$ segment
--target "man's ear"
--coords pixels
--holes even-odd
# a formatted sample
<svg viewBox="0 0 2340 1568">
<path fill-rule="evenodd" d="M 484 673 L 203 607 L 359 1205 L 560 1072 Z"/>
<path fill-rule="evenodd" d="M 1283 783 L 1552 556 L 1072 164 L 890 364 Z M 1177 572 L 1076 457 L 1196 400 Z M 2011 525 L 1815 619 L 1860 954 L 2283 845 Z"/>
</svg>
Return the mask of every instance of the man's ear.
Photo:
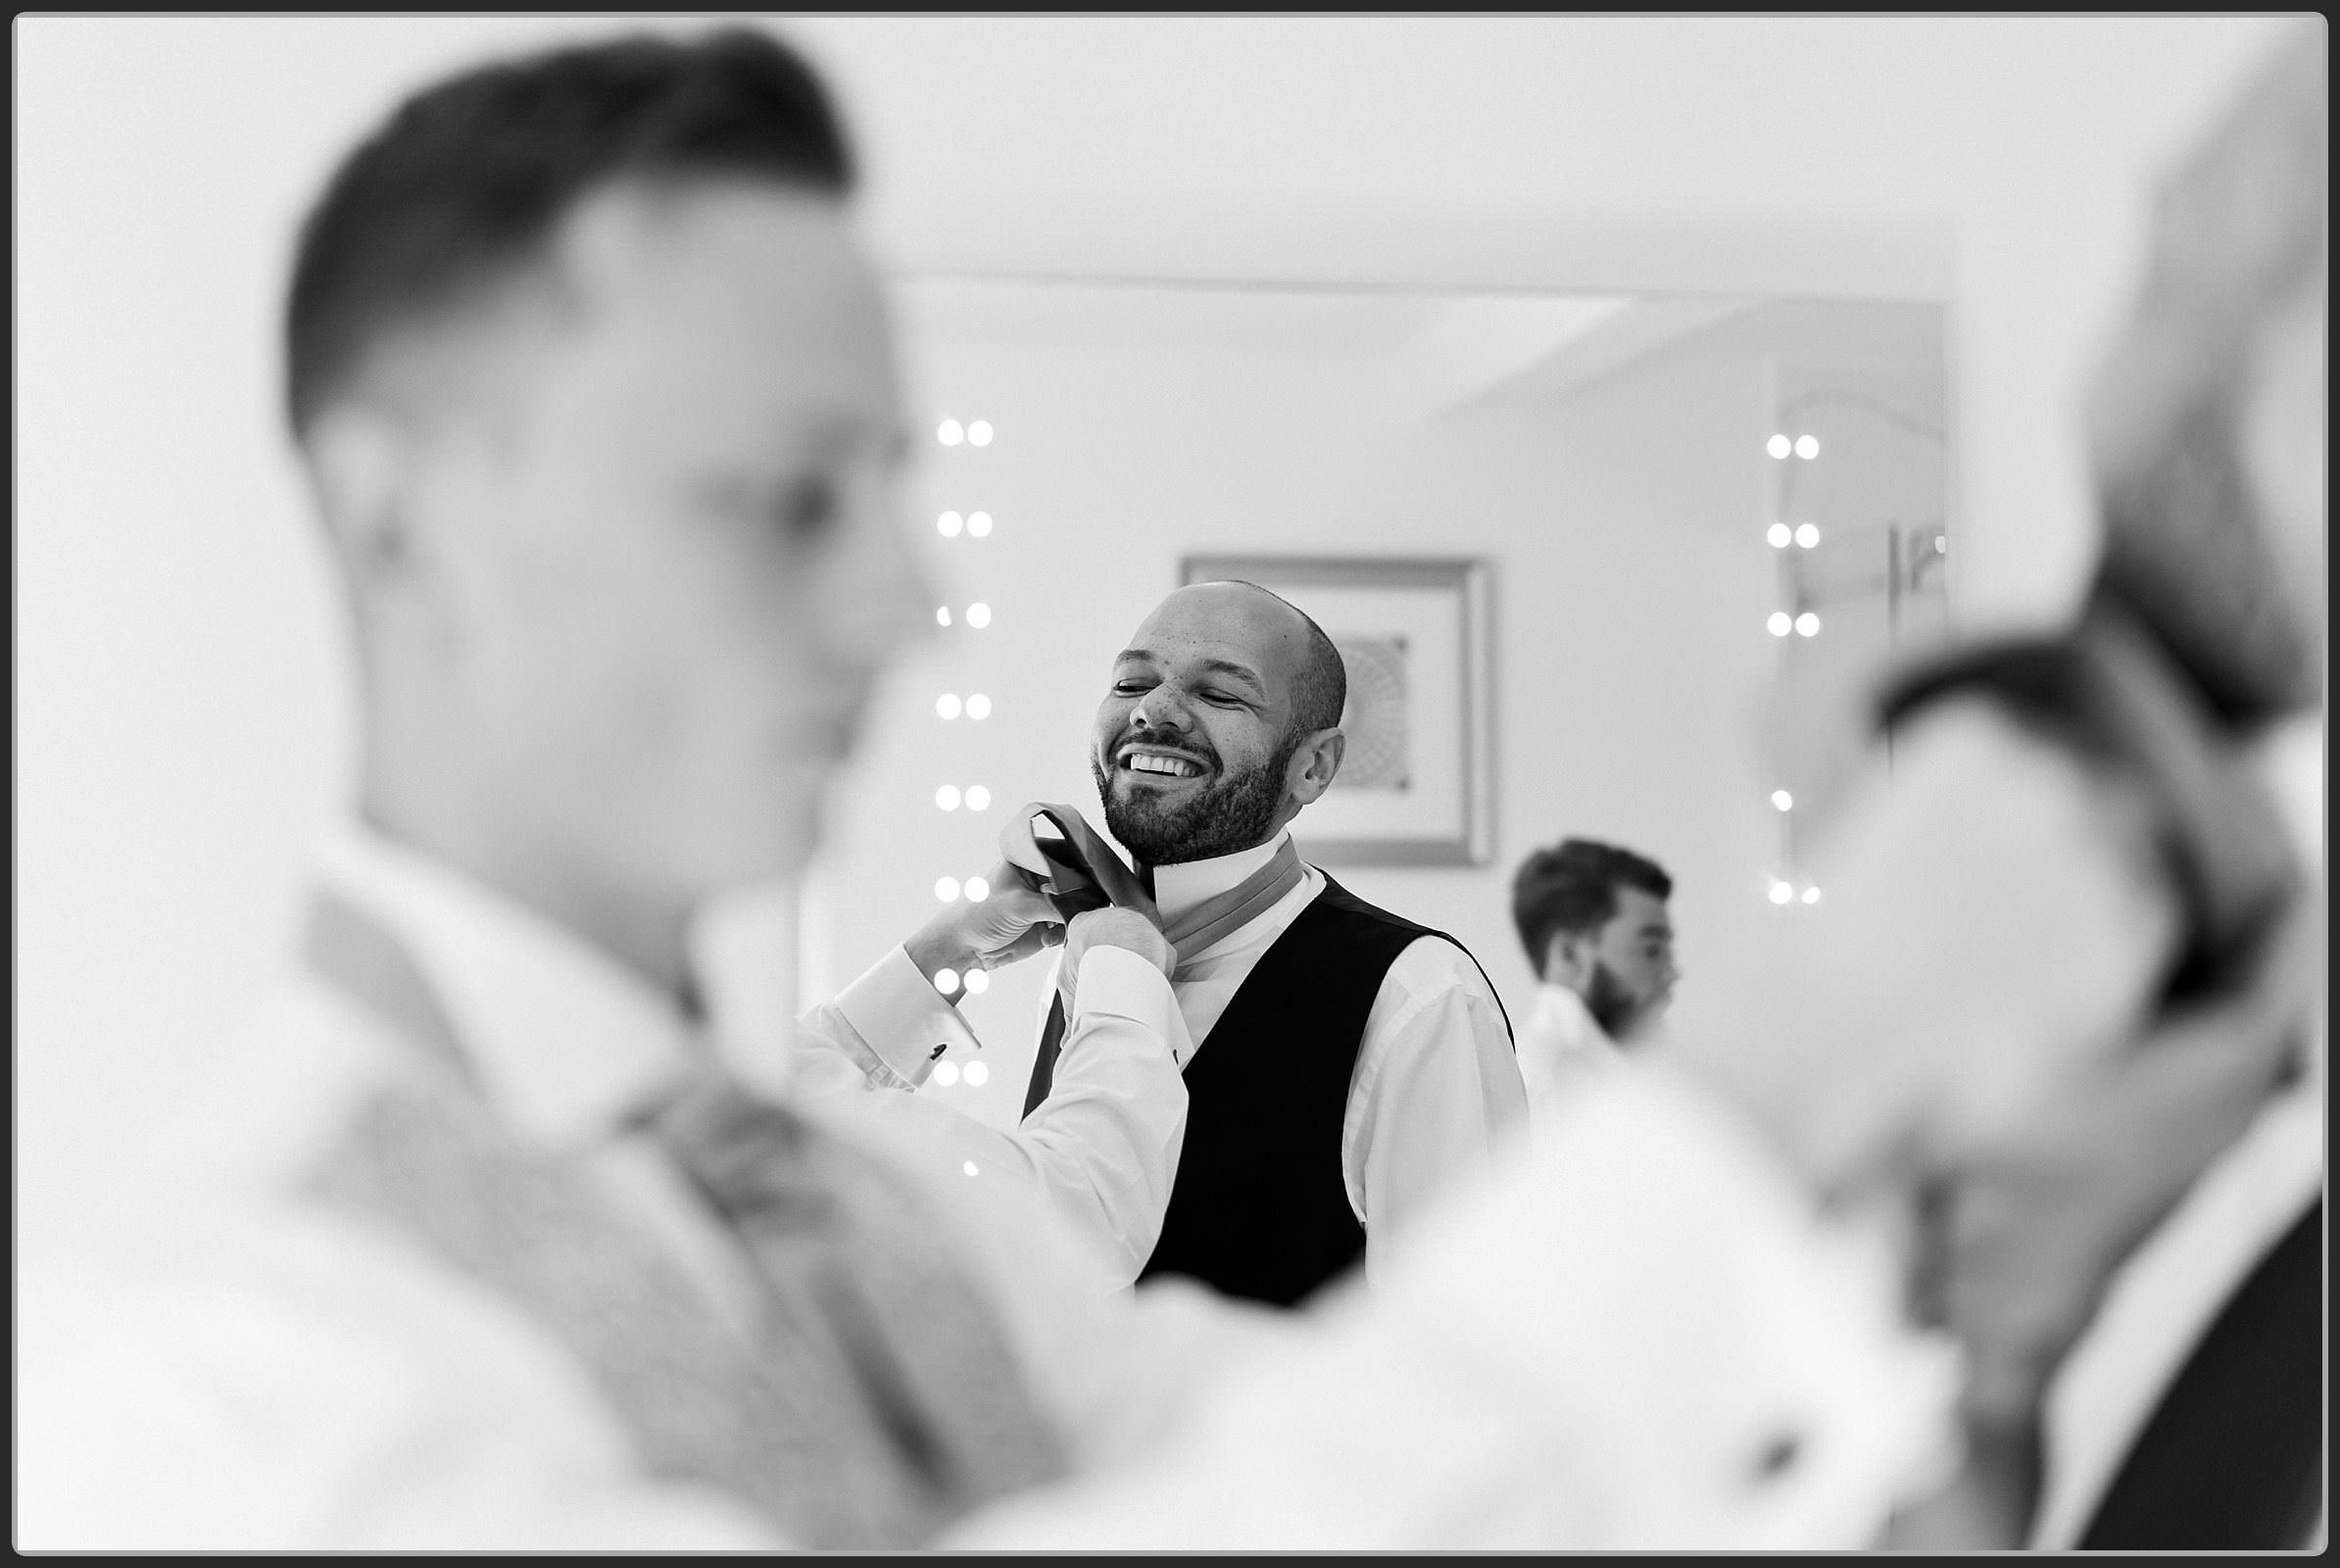
<svg viewBox="0 0 2340 1568">
<path fill-rule="evenodd" d="M 1539 978 L 1548 983 L 1568 985 L 1571 989 L 1579 989 L 1588 977 L 1589 965 L 1586 961 L 1590 944 L 1589 934 L 1557 930 L 1547 939 Z"/>
<path fill-rule="evenodd" d="M 363 602 L 371 602 L 415 575 L 421 555 L 413 491 L 414 480 L 413 436 L 385 414 L 359 406 L 321 414 L 304 437 L 303 447 L 317 508 L 343 572 Z"/>
<path fill-rule="evenodd" d="M 1288 766 L 1287 793 L 1297 805 L 1304 807 L 1319 799 L 1334 781 L 1345 753 L 1345 734 L 1337 726 L 1312 733 L 1296 748 Z"/>
</svg>

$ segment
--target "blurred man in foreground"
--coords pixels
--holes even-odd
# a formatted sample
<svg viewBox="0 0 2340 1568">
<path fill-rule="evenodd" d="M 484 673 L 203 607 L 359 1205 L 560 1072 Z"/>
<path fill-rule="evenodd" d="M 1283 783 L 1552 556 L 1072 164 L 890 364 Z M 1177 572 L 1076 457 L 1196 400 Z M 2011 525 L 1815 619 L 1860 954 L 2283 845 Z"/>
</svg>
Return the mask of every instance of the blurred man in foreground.
<svg viewBox="0 0 2340 1568">
<path fill-rule="evenodd" d="M 1176 1286 L 1107 1296 L 1048 1187 L 1012 1140 L 973 1146 L 870 1066 L 866 1092 L 762 1098 L 717 1067 L 696 1026 L 686 930 L 719 889 L 801 863 L 873 667 L 923 609 L 883 505 L 898 417 L 873 283 L 845 218 L 834 128 L 811 77 L 768 38 L 734 30 L 692 44 L 618 42 L 481 70 L 412 100 L 343 173 L 381 198 L 346 232 L 321 216 L 305 237 L 293 307 L 293 413 L 366 650 L 366 814 L 386 843 L 328 871 L 281 1016 L 202 1114 L 145 1224 L 72 1289 L 51 1281 L 20 1318 L 25 1544 L 142 1548 L 862 1546 L 1857 1546 L 1942 1483 L 1948 1367 L 1901 1329 L 1887 1257 L 1822 1211 L 1903 1213 L 1917 1188 L 2052 1111 L 2075 1080 L 2118 1121 L 2117 1085 L 2251 1082 L 2297 1008 L 2264 986 L 2206 1039 L 2123 1054 L 2186 928 L 2149 853 L 2151 812 L 2108 813 L 2095 774 L 1967 697 L 1917 713 L 1900 751 L 1900 792 L 1856 811 L 1830 900 L 1843 945 L 1790 955 L 1795 1014 L 1605 1084 L 1419 1243 L 1377 1290 L 1270 1323 Z M 1986 1368 L 2029 1369 L 2090 1298 L 2136 1211 L 2116 1136 L 2092 1169 L 2121 1202 L 2062 1205 L 2065 1248 L 1951 1250 L 1947 1296 Z M 1173 1035 L 1167 944 L 1142 914 L 1107 907 L 1069 922 L 1074 1019 L 1142 1063 Z M 1941 1538 L 1988 1540 L 2007 1510 L 2006 1437 L 2035 1380 L 1968 1382 L 1972 1464 L 1926 1517 Z M 2187 1096 L 2129 1096 L 2137 1126 L 2186 1125 Z M 330 257 L 366 287 L 319 290 Z M 2085 934 L 2047 963 L 2042 936 Z"/>
<path fill-rule="evenodd" d="M 1669 908 L 1673 881 L 1657 863 L 1628 849 L 1574 837 L 1527 858 L 1513 880 L 1513 918 L 1541 984 L 1519 1040 L 1520 1068 L 1529 1092 L 1532 1116 L 1540 1124 L 1557 1115 L 1561 1102 L 1585 1078 L 1608 1071 L 1620 1060 L 1620 1049 L 1652 1029 L 1665 1012 L 1678 975 Z"/>
<path fill-rule="evenodd" d="M 2078 639 L 2142 650 L 2120 667 L 2164 667 L 2172 698 L 2155 718 L 2104 723 L 2111 703 L 2026 702 L 2035 724 L 2154 779 L 2176 830 L 2163 840 L 2200 932 L 2162 1004 L 2173 1021 L 2232 982 L 2253 941 L 2250 866 L 2292 867 L 2306 902 L 2321 906 L 2326 597 L 2325 394 L 2328 131 L 2325 39 L 2319 23 L 2302 31 L 2216 132 L 2188 155 L 2162 191 L 2142 298 L 2094 389 L 2089 421 L 2108 523 L 2105 562 Z M 2320 1017 L 2270 1063 L 2271 1092 L 2231 1099 L 2239 1084 L 2195 1086 L 2191 1133 L 2130 1156 L 2131 1187 L 2149 1190 L 2148 1169 L 2183 1194 L 2164 1220 L 2138 1215 L 2139 1245 L 2055 1374 L 2044 1413 L 2045 1492 L 2027 1537 L 2035 1546 L 2097 1549 L 2264 1549 L 2305 1546 L 2323 1532 L 2323 1247 L 2324 1029 Z M 1969 1177 L 1968 1247 L 2002 1247 L 2008 1216 L 2059 1206 L 2109 1127 L 2075 1112 Z M 2238 775 L 2272 808 L 2253 811 L 2220 777 Z M 2197 1179 L 2198 1139 L 2226 1135 Z M 1975 1314 L 2008 1312 L 2005 1298 L 1965 1303 Z M 2031 1244 L 2062 1245 L 2048 1227 Z"/>
</svg>

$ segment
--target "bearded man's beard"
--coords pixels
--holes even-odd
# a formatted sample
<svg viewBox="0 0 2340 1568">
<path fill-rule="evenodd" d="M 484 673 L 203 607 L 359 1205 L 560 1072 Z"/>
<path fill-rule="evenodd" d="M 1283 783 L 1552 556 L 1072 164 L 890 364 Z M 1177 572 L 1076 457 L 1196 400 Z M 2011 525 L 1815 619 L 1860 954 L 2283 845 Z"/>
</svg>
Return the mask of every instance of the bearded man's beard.
<svg viewBox="0 0 2340 1568">
<path fill-rule="evenodd" d="M 1584 996 L 1584 1005 L 1612 1042 L 1624 1043 L 1646 1011 L 1639 1000 L 1631 993 L 1604 962 L 1596 961 Z"/>
<path fill-rule="evenodd" d="M 1222 773 L 1216 783 L 1173 806 L 1128 787 L 1120 770 L 1092 760 L 1093 771 L 1110 833 L 1144 865 L 1159 866 L 1218 858 L 1257 846 L 1268 838 L 1283 801 L 1285 773 L 1300 737 L 1292 737 L 1262 766 L 1242 774 Z M 1220 765 L 1216 754 L 1196 738 L 1160 743 L 1191 754 L 1207 755 L 1214 769 Z M 1123 744 L 1143 744 L 1147 737 L 1142 732 L 1128 737 Z"/>
</svg>

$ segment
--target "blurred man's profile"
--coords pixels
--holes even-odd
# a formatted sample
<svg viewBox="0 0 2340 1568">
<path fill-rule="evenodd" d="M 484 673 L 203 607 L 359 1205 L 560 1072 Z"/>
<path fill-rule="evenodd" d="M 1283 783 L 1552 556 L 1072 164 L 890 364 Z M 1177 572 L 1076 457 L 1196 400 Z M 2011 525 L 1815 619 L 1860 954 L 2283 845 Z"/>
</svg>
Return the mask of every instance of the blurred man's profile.
<svg viewBox="0 0 2340 1568">
<path fill-rule="evenodd" d="M 729 887 L 800 869 L 818 838 L 821 790 L 853 740 L 877 670 L 926 613 L 892 501 L 905 441 L 881 297 L 846 214 L 852 163 L 822 88 L 788 49 L 735 28 L 687 44 L 634 37 L 469 71 L 414 96 L 343 164 L 303 227 L 286 315 L 287 409 L 353 615 L 363 695 L 357 809 L 320 854 L 308 928 L 277 1017 L 200 1114 L 205 1193 L 285 1222 L 247 1231 L 280 1293 L 240 1296 L 204 1349 L 220 1380 L 288 1378 L 354 1446 L 290 1424 L 317 1470 L 305 1484 L 281 1472 L 268 1423 L 232 1420 L 174 1459 L 188 1512 L 156 1509 L 157 1540 L 259 1545 L 342 1538 L 494 1544 L 514 1519 L 579 1545 L 784 1536 L 838 1546 L 915 1542 L 987 1496 L 1057 1474 L 1065 1449 L 1025 1390 L 1008 1321 L 958 1264 L 965 1223 L 947 1207 L 1067 1176 L 1072 1214 L 1131 1200 L 1158 1213 L 1175 1128 L 1140 1127 L 1097 1184 L 930 1102 L 845 1037 L 808 1050 L 907 1127 L 931 1185 L 731 1080 L 707 1046 L 689 936 L 702 906 Z M 1067 939 L 1087 968 L 1074 1048 L 1162 1074 L 1154 959 L 1115 950 L 1107 914 Z M 367 1446 L 435 1408 L 434 1481 L 384 1470 Z M 526 1393 L 547 1352 L 596 1392 L 580 1405 Z M 622 1452 L 652 1486 L 634 1504 L 578 1477 Z M 410 1332 L 437 1313 L 451 1353 L 417 1356 Z M 491 1480 L 519 1433 L 525 1474 Z M 541 1467 L 566 1441 L 587 1468 Z M 542 1490 L 578 1486 L 576 1513 Z"/>
<path fill-rule="evenodd" d="M 2267 1549 L 2304 1546 L 2322 1530 L 2323 892 L 2320 810 L 2326 629 L 2323 364 L 2328 98 L 2321 37 L 2304 28 L 2251 83 L 2162 190 L 2142 296 L 2101 371 L 2087 411 L 2106 521 L 2103 562 L 2082 612 L 2064 637 L 1981 646 L 1906 681 L 1888 704 L 1896 723 L 1952 694 L 1980 695 L 2021 727 L 2030 745 L 2081 760 L 2102 820 L 2130 819 L 2122 854 L 2172 918 L 2142 998 L 2143 1043 L 2125 1082 L 2082 1072 L 2051 1102 L 2055 1112 L 1972 1154 L 1944 1197 L 1951 1272 L 1943 1310 L 1977 1351 L 1968 1403 L 2038 1413 L 1986 1421 L 2043 1490 L 2014 1517 L 2016 1541 L 2091 1549 Z M 2101 1250 L 2108 1265 L 2133 1250 L 2102 1292 L 2048 1307 L 2039 1260 Z M 2063 962 L 2077 971 L 2103 931 L 2060 932 Z M 2127 1142 L 2117 1183 L 2094 1152 Z"/>
<path fill-rule="evenodd" d="M 1535 1006 L 1520 1030 L 1520 1066 L 1536 1119 L 1547 1119 L 1581 1077 L 1604 1071 L 1618 1059 L 1618 1052 L 1656 1029 L 1679 978 L 1669 906 L 1674 881 L 1657 862 L 1629 849 L 1583 838 L 1572 838 L 1528 857 L 1512 879 L 1512 918 L 1539 980 Z"/>
<path fill-rule="evenodd" d="M 2328 638 L 2327 465 L 2328 65 L 2321 38 L 2302 31 L 2162 188 L 2142 298 L 2096 382 L 2088 418 L 2109 524 L 2097 604 L 2123 606 L 2169 662 L 2219 758 L 2265 789 L 2284 830 L 2256 853 L 2242 811 L 2217 804 L 2225 833 L 2198 835 L 2197 901 L 2249 910 L 2233 893 L 2262 853 L 2295 866 L 2303 900 L 2322 904 L 2323 671 Z M 2031 1544 L 2091 1549 L 2260 1549 L 2304 1546 L 2324 1530 L 2322 1159 L 2326 1029 L 2321 1015 L 2277 1061 L 2273 1093 L 2229 1114 L 2230 1141 L 2112 1283 L 2103 1310 L 2072 1353 L 2051 1407 L 2049 1484 Z M 2230 953 L 2199 954 L 2175 1000 L 2220 981 Z M 2008 1179 L 2009 1203 L 2039 1200 L 2028 1173 Z"/>
</svg>

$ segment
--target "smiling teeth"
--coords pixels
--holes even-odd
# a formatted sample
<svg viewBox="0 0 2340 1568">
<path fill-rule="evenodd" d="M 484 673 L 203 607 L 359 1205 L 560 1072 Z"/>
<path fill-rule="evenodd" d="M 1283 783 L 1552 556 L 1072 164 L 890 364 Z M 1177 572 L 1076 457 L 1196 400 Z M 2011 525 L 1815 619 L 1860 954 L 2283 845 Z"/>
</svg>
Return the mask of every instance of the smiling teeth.
<svg viewBox="0 0 2340 1568">
<path fill-rule="evenodd" d="M 1131 769 L 1178 777 L 1197 776 L 1200 770 L 1196 765 L 1179 759 L 1146 754 L 1132 754 L 1126 760 Z"/>
</svg>

